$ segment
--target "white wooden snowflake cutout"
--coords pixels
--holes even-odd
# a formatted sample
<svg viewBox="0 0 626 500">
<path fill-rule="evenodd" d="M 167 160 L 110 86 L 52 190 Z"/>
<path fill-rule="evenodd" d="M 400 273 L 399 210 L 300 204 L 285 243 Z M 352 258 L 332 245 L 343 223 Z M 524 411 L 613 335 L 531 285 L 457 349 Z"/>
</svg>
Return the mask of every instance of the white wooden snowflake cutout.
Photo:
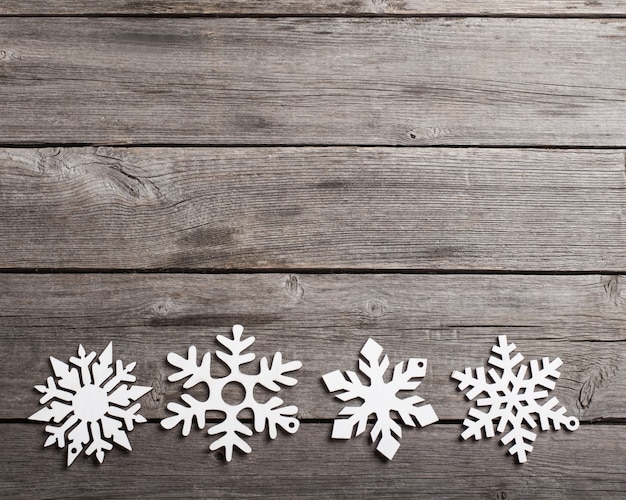
<svg viewBox="0 0 626 500">
<path fill-rule="evenodd" d="M 170 402 L 166 408 L 176 414 L 162 420 L 161 425 L 166 429 L 171 429 L 182 422 L 182 435 L 189 435 L 195 417 L 199 429 L 204 429 L 206 422 L 206 411 L 217 410 L 224 413 L 223 421 L 208 429 L 208 435 L 223 435 L 212 442 L 209 448 L 214 451 L 224 447 L 226 461 L 230 461 L 235 447 L 248 454 L 252 449 L 241 436 L 252 436 L 252 430 L 238 419 L 238 414 L 245 409 L 251 409 L 254 417 L 254 431 L 263 432 L 267 424 L 270 439 L 277 438 L 277 426 L 289 433 L 294 433 L 298 430 L 299 422 L 295 416 L 298 410 L 296 406 L 282 406 L 283 400 L 275 396 L 265 403 L 257 402 L 254 396 L 254 388 L 258 385 L 272 392 L 278 392 L 281 384 L 287 386 L 296 385 L 297 379 L 284 375 L 302 367 L 301 361 L 293 361 L 283 364 L 281 352 L 275 353 L 270 365 L 265 357 L 261 358 L 259 373 L 255 375 L 242 373 L 240 367 L 254 360 L 256 354 L 243 352 L 255 342 L 254 336 L 242 340 L 243 326 L 235 324 L 232 329 L 233 335 L 232 339 L 219 335 L 217 339 L 229 352 L 217 351 L 216 355 L 231 371 L 226 377 L 214 378 L 211 374 L 211 352 L 206 352 L 200 365 L 197 365 L 197 349 L 193 346 L 189 347 L 186 359 L 175 353 L 169 353 L 167 357 L 168 362 L 180 370 L 167 378 L 173 382 L 189 377 L 182 387 L 188 389 L 205 382 L 210 390 L 207 401 L 199 401 L 189 394 L 184 394 L 180 397 L 188 406 Z M 244 399 L 238 404 L 230 404 L 225 401 L 221 391 L 231 382 L 239 383 L 244 389 Z"/>
<path fill-rule="evenodd" d="M 67 435 L 67 466 L 69 467 L 88 444 L 85 453 L 92 456 L 93 452 L 100 463 L 104 460 L 105 452 L 112 449 L 114 443 L 130 451 L 132 449 L 125 431 L 132 431 L 135 423 L 142 423 L 146 421 L 144 417 L 138 414 L 140 407 L 139 402 L 128 408 L 129 404 L 153 389 L 145 386 L 129 386 L 121 382 L 136 382 L 136 377 L 130 374 L 135 366 L 134 362 L 124 367 L 121 361 L 117 360 L 114 371 L 112 365 L 112 343 L 109 343 L 95 363 L 96 353 L 92 352 L 87 355 L 81 344 L 78 349 L 78 357 L 69 358 L 69 365 L 53 357 L 49 357 L 57 381 L 51 375 L 47 380 L 47 385 L 39 385 L 34 387 L 43 394 L 40 400 L 41 405 L 53 400 L 50 404 L 29 417 L 30 420 L 53 422 L 61 425 L 48 425 L 45 429 L 49 436 L 44 444 L 44 448 L 55 443 L 61 448 L 65 448 Z"/>
<path fill-rule="evenodd" d="M 526 462 L 537 434 L 530 430 L 537 427 L 535 415 L 539 417 L 541 429 L 545 431 L 552 427 L 558 431 L 563 424 L 570 432 L 575 430 L 580 426 L 577 417 L 565 415 L 566 409 L 562 406 L 557 409 L 558 399 L 554 397 L 546 402 L 541 401 L 548 397 L 548 390 L 553 390 L 561 373 L 557 370 L 563 363 L 558 357 L 551 361 L 547 358 L 542 358 L 541 367 L 537 360 L 530 360 L 530 377 L 527 376 L 528 365 L 521 365 L 515 373 L 515 368 L 524 358 L 519 352 L 511 359 L 511 354 L 516 348 L 515 343 L 508 344 L 506 336 L 498 336 L 498 344 L 492 347 L 493 354 L 487 362 L 494 367 L 487 372 L 491 381 L 487 379 L 484 367 L 476 368 L 476 376 L 472 376 L 472 368 L 466 368 L 464 373 L 454 371 L 451 377 L 459 381 L 458 387 L 462 391 L 471 387 L 466 396 L 470 401 L 483 394 L 487 397 L 476 400 L 476 406 L 489 408 L 485 413 L 474 407 L 470 408 L 469 415 L 472 419 L 465 419 L 463 424 L 466 428 L 461 437 L 465 440 L 472 436 L 477 440 L 482 438 L 482 431 L 488 439 L 494 436 L 494 425 L 497 421 L 497 433 L 510 429 L 500 440 L 504 445 L 513 444 L 509 449 L 509 453 L 516 456 L 520 463 Z"/>
<path fill-rule="evenodd" d="M 351 439 L 355 426 L 357 436 L 364 432 L 371 414 L 375 415 L 376 421 L 369 435 L 374 443 L 380 437 L 375 449 L 389 460 L 393 458 L 400 445 L 399 441 L 402 431 L 400 426 L 393 418 L 391 411 L 397 412 L 404 424 L 415 427 L 417 421 L 421 427 L 439 421 L 431 405 L 414 406 L 424 400 L 417 395 L 403 399 L 398 398 L 396 394 L 400 391 L 413 391 L 422 383 L 414 379 L 425 377 L 427 359 L 409 359 L 408 363 L 400 362 L 395 366 L 390 382 L 385 382 L 384 377 L 389 365 L 389 359 L 387 355 L 380 361 L 384 349 L 370 337 L 360 352 L 362 357 L 359 361 L 359 371 L 369 379 L 370 385 L 364 385 L 356 373 L 352 371 L 346 371 L 347 379 L 339 369 L 323 376 L 323 381 L 330 392 L 343 391 L 334 396 L 343 401 L 362 399 L 362 406 L 346 406 L 338 414 L 349 418 L 334 419 L 331 437 L 335 439 Z"/>
</svg>

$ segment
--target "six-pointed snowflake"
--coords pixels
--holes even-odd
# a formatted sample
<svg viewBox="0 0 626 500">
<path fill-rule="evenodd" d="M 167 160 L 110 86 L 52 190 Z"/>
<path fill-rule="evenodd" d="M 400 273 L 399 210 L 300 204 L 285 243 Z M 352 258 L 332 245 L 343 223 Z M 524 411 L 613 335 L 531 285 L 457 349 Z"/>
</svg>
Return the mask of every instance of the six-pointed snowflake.
<svg viewBox="0 0 626 500">
<path fill-rule="evenodd" d="M 68 449 L 66 465 L 70 466 L 87 445 L 85 452 L 88 456 L 95 452 L 97 460 L 101 463 L 104 459 L 105 451 L 112 450 L 113 442 L 131 451 L 131 447 L 125 430 L 132 431 L 135 423 L 142 423 L 146 421 L 138 412 L 140 408 L 139 402 L 127 409 L 129 404 L 149 392 L 152 388 L 138 385 L 129 387 L 121 382 L 135 382 L 136 377 L 130 374 L 135 366 L 135 362 L 124 367 L 121 361 L 117 360 L 114 371 L 112 365 L 112 343 L 110 343 L 95 363 L 96 353 L 92 352 L 87 355 L 81 344 L 78 349 L 78 357 L 70 357 L 69 365 L 53 357 L 49 358 L 57 381 L 51 375 L 47 380 L 47 384 L 34 387 L 43 394 L 40 403 L 45 404 L 52 400 L 51 404 L 30 416 L 29 419 L 46 422 L 53 422 L 61 425 L 48 425 L 45 429 L 50 435 L 43 446 L 49 446 L 55 443 L 61 448 L 66 447 L 66 432 Z"/>
<path fill-rule="evenodd" d="M 474 419 L 465 419 L 463 423 L 466 428 L 461 435 L 464 440 L 472 436 L 476 439 L 481 439 L 483 429 L 486 437 L 494 437 L 494 423 L 498 423 L 496 431 L 501 434 L 509 427 L 509 431 L 501 438 L 501 442 L 506 445 L 513 442 L 508 453 L 515 455 L 520 463 L 526 462 L 528 453 L 532 451 L 536 433 L 532 431 L 537 425 L 534 415 L 538 416 L 542 431 L 549 430 L 552 423 L 555 430 L 559 430 L 562 423 L 568 430 L 575 431 L 580 424 L 576 417 L 565 415 L 566 409 L 562 406 L 557 409 L 558 400 L 554 397 L 544 403 L 542 400 L 548 397 L 548 390 L 553 390 L 561 373 L 557 370 L 563 363 L 558 357 L 551 361 L 547 358 L 542 358 L 541 367 L 537 360 L 530 361 L 530 376 L 526 378 L 528 365 L 520 365 L 516 373 L 515 368 L 524 358 L 519 352 L 511 359 L 511 354 L 516 348 L 515 344 L 508 344 L 505 336 L 498 336 L 498 344 L 492 347 L 493 354 L 487 362 L 499 370 L 491 369 L 487 372 L 491 381 L 487 380 L 484 367 L 476 368 L 476 376 L 473 377 L 471 368 L 466 368 L 464 373 L 454 371 L 451 377 L 459 381 L 458 388 L 462 390 L 472 387 L 466 396 L 470 401 L 484 393 L 486 397 L 476 400 L 476 406 L 489 407 L 486 413 L 474 407 L 470 408 L 468 415 Z"/>
<path fill-rule="evenodd" d="M 184 394 L 180 397 L 188 406 L 170 402 L 166 408 L 176 414 L 162 420 L 161 425 L 168 430 L 183 422 L 182 433 L 185 437 L 189 434 L 195 417 L 199 429 L 205 428 L 207 411 L 216 410 L 224 412 L 224 420 L 207 431 L 209 435 L 223 434 L 210 445 L 211 451 L 224 448 L 226 461 L 230 461 L 235 447 L 246 453 L 250 452 L 251 448 L 241 436 L 252 436 L 252 430 L 238 420 L 238 414 L 245 409 L 252 410 L 254 418 L 254 430 L 262 433 L 267 425 L 270 438 L 274 439 L 277 434 L 277 425 L 289 433 L 295 433 L 300 425 L 295 416 L 298 410 L 296 406 L 280 406 L 284 403 L 279 397 L 273 397 L 265 403 L 257 402 L 254 397 L 254 387 L 259 385 L 273 392 L 279 392 L 281 384 L 287 386 L 296 385 L 297 379 L 284 375 L 298 369 L 302 366 L 298 360 L 283 364 L 281 352 L 275 353 L 270 366 L 264 356 L 260 361 L 260 369 L 258 374 L 250 375 L 241 372 L 240 367 L 251 362 L 256 356 L 252 353 L 242 353 L 256 341 L 252 336 L 242 341 L 243 325 L 233 325 L 233 340 L 220 335 L 217 339 L 229 352 L 217 351 L 216 355 L 231 371 L 226 377 L 214 378 L 211 374 L 211 352 L 206 352 L 200 365 L 197 365 L 197 352 L 194 346 L 189 347 L 186 359 L 175 353 L 169 353 L 167 357 L 168 362 L 180 370 L 168 377 L 169 381 L 178 381 L 189 377 L 182 387 L 188 389 L 205 382 L 209 388 L 209 395 L 207 401 L 199 401 L 189 394 Z M 225 401 L 222 393 L 224 388 L 231 382 L 237 382 L 244 387 L 244 399 L 238 404 L 231 405 Z"/>
<path fill-rule="evenodd" d="M 360 351 L 363 358 L 359 360 L 359 371 L 369 379 L 370 385 L 364 385 L 356 373 L 352 371 L 346 371 L 347 380 L 339 369 L 323 376 L 323 381 L 330 392 L 343 391 L 335 396 L 342 401 L 357 399 L 363 400 L 362 406 L 345 406 L 338 415 L 350 417 L 334 420 L 331 438 L 339 439 L 351 439 L 355 426 L 357 436 L 364 432 L 370 415 L 374 413 L 376 421 L 370 433 L 373 443 L 380 437 L 376 449 L 390 461 L 400 446 L 401 426 L 394 420 L 391 412 L 395 411 L 406 425 L 414 427 L 418 423 L 423 426 L 436 422 L 438 418 L 431 405 L 414 406 L 424 400 L 418 396 L 401 399 L 395 395 L 400 391 L 414 390 L 422 383 L 414 379 L 424 377 L 426 370 L 426 360 L 410 358 L 405 368 L 404 361 L 395 366 L 390 382 L 385 382 L 384 377 L 390 362 L 387 355 L 380 361 L 384 349 L 370 337 Z"/>
</svg>

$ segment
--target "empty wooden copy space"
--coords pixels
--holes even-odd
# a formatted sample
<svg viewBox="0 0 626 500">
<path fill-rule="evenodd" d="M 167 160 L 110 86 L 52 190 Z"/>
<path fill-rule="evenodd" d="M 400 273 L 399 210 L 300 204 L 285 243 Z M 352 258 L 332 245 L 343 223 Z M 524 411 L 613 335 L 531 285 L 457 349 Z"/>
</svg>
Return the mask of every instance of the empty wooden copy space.
<svg viewBox="0 0 626 500">
<path fill-rule="evenodd" d="M 234 498 L 623 498 L 626 493 L 626 251 L 626 8 L 621 1 L 276 0 L 31 1 L 0 0 L 0 407 L 0 490 L 6 498 Z M 208 449 L 211 439 L 200 429 L 185 437 L 159 427 L 168 403 L 179 400 L 183 384 L 169 381 L 168 352 L 183 354 L 193 344 L 201 353 L 217 350 L 216 335 L 227 335 L 235 322 L 255 337 L 256 360 L 280 350 L 286 360 L 302 360 L 296 387 L 283 389 L 278 396 L 299 408 L 300 430 L 294 435 L 253 435 L 251 455 L 236 454 L 230 463 Z M 45 424 L 26 420 L 39 408 L 35 386 L 51 375 L 50 355 L 66 361 L 80 345 L 99 352 L 112 340 L 115 360 L 136 361 L 137 383 L 153 387 L 140 401 L 147 421 L 130 433 L 131 454 L 115 447 L 98 466 L 90 456 L 65 467 L 65 449 L 43 448 Z M 527 464 L 519 465 L 496 439 L 459 440 L 470 405 L 449 375 L 454 371 L 485 365 L 498 335 L 506 335 L 527 359 L 562 358 L 561 376 L 552 394 L 582 423 L 579 430 L 539 432 Z M 359 350 L 369 337 L 382 344 L 392 364 L 411 358 L 428 358 L 427 374 L 416 393 L 434 407 L 441 421 L 425 428 L 404 428 L 400 449 L 391 463 L 376 455 L 368 434 L 346 441 L 330 440 L 332 422 L 343 405 L 324 389 L 320 376 L 335 369 L 356 370 Z M 221 418 L 218 412 L 208 415 L 211 426 Z"/>
</svg>

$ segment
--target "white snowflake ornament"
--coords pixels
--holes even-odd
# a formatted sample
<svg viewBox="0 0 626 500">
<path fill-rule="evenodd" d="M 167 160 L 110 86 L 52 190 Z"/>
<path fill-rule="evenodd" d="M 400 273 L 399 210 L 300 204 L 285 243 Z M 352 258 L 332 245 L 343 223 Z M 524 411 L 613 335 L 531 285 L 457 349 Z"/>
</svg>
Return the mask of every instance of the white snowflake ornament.
<svg viewBox="0 0 626 500">
<path fill-rule="evenodd" d="M 516 372 L 515 368 L 524 359 L 521 354 L 511 355 L 516 348 L 515 343 L 508 344 L 506 336 L 498 336 L 498 345 L 493 346 L 492 351 L 494 355 L 489 358 L 488 364 L 498 369 L 491 368 L 487 373 L 490 381 L 486 376 L 484 367 L 476 368 L 474 377 L 471 368 L 466 368 L 464 373 L 455 370 L 451 377 L 459 381 L 458 387 L 462 391 L 471 387 L 466 396 L 470 401 L 483 394 L 487 397 L 476 400 L 476 406 L 489 408 L 485 413 L 474 407 L 470 408 L 469 415 L 472 419 L 466 418 L 463 423 L 466 428 L 461 437 L 465 440 L 472 436 L 477 440 L 482 438 L 482 431 L 488 439 L 494 436 L 494 425 L 497 421 L 497 432 L 502 433 L 509 430 L 500 440 L 504 445 L 513 444 L 508 450 L 511 455 L 515 455 L 520 463 L 526 462 L 537 434 L 530 430 L 537 427 L 535 415 L 539 417 L 540 428 L 545 431 L 552 427 L 558 431 L 563 424 L 570 432 L 575 430 L 580 426 L 577 417 L 565 415 L 566 409 L 562 406 L 556 409 L 560 402 L 554 397 L 545 402 L 543 400 L 548 397 L 548 390 L 553 390 L 561 373 L 557 370 L 563 363 L 558 357 L 551 361 L 547 357 L 542 359 L 541 364 L 536 360 L 530 360 L 530 376 L 527 377 L 528 365 L 520 365 Z"/>
<path fill-rule="evenodd" d="M 232 329 L 233 335 L 232 339 L 219 335 L 217 339 L 229 352 L 217 351 L 216 355 L 229 369 L 230 373 L 224 377 L 218 378 L 211 377 L 211 352 L 206 352 L 200 365 L 197 365 L 197 349 L 193 346 L 189 347 L 186 359 L 175 353 L 169 353 L 167 357 L 168 362 L 180 370 L 167 378 L 173 382 L 188 378 L 182 388 L 188 389 L 205 382 L 210 390 L 207 401 L 199 401 L 189 394 L 184 394 L 180 397 L 188 406 L 170 402 L 167 407 L 174 415 L 162 420 L 161 425 L 166 429 L 171 429 L 182 422 L 182 435 L 189 435 L 195 417 L 199 429 L 204 429 L 206 422 L 205 415 L 207 411 L 216 410 L 224 412 L 223 421 L 207 430 L 209 435 L 223 435 L 211 443 L 210 450 L 224 448 L 226 461 L 230 461 L 235 447 L 248 454 L 252 449 L 241 436 L 250 436 L 254 433 L 248 427 L 238 420 L 238 414 L 245 409 L 251 409 L 254 417 L 254 430 L 262 433 L 267 425 L 270 439 L 277 438 L 277 426 L 289 433 L 294 433 L 298 430 L 299 422 L 295 416 L 298 410 L 297 406 L 282 406 L 283 400 L 275 396 L 265 403 L 257 402 L 254 396 L 254 387 L 259 385 L 273 392 L 279 392 L 281 384 L 287 386 L 296 385 L 297 379 L 284 375 L 302 367 L 301 361 L 293 361 L 283 364 L 281 352 L 275 353 L 270 365 L 265 357 L 261 358 L 259 374 L 251 375 L 241 372 L 240 367 L 254 360 L 255 353 L 242 353 L 254 343 L 255 337 L 242 338 L 243 326 L 235 324 Z M 238 404 L 231 405 L 225 401 L 221 391 L 231 382 L 239 383 L 244 389 L 244 399 Z"/>
<path fill-rule="evenodd" d="M 402 434 L 401 426 L 393 419 L 391 412 L 395 411 L 406 425 L 415 427 L 416 421 L 423 427 L 439 420 L 431 405 L 414 406 L 424 400 L 418 396 L 414 396 L 402 399 L 397 397 L 398 391 L 413 391 L 422 383 L 414 379 L 425 377 L 427 360 L 411 358 L 408 363 L 400 362 L 395 366 L 390 382 L 385 382 L 384 377 L 389 365 L 389 359 L 387 355 L 380 361 L 384 349 L 370 337 L 359 353 L 363 357 L 359 361 L 359 371 L 369 379 L 369 385 L 364 385 L 357 374 L 352 371 L 346 371 L 347 379 L 339 369 L 323 376 L 323 380 L 329 392 L 343 391 L 334 396 L 343 401 L 362 399 L 362 406 L 345 406 L 338 414 L 349 418 L 334 419 L 331 437 L 335 439 L 351 439 L 355 426 L 357 436 L 364 432 L 371 414 L 375 415 L 376 421 L 370 434 L 373 443 L 380 437 L 375 449 L 390 461 L 400 446 L 399 440 Z"/>
<path fill-rule="evenodd" d="M 128 450 L 132 449 L 125 431 L 132 431 L 135 423 L 142 423 L 146 421 L 144 417 L 138 414 L 140 407 L 139 402 L 128 408 L 131 402 L 135 401 L 150 391 L 151 387 L 135 385 L 130 387 L 122 382 L 136 382 L 136 377 L 130 374 L 135 366 L 134 362 L 124 367 L 120 359 L 115 363 L 115 371 L 112 367 L 112 343 L 109 344 L 94 363 L 96 352 L 87 353 L 81 344 L 78 349 L 78 357 L 69 358 L 69 365 L 53 357 L 49 357 L 57 381 L 51 375 L 47 380 L 47 385 L 39 385 L 34 387 L 43 394 L 40 400 L 41 405 L 53 400 L 50 404 L 29 417 L 30 420 L 53 422 L 61 425 L 48 425 L 45 429 L 50 435 L 43 445 L 46 447 L 56 443 L 61 449 L 67 445 L 67 466 L 69 467 L 86 446 L 85 454 L 90 455 L 94 453 L 100 464 L 104 460 L 105 452 L 111 450 L 114 443 Z"/>
</svg>

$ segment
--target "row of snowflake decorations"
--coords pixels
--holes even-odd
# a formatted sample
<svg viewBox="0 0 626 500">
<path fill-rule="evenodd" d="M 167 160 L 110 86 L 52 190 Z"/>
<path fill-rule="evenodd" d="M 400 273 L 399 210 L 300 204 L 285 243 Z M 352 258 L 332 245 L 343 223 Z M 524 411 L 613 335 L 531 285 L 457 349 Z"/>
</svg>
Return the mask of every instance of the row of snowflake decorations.
<svg viewBox="0 0 626 500">
<path fill-rule="evenodd" d="M 183 404 L 169 403 L 166 408 L 173 414 L 161 421 L 162 428 L 171 429 L 182 423 L 182 435 L 189 436 L 195 418 L 197 428 L 205 428 L 207 411 L 219 411 L 224 415 L 221 422 L 209 428 L 208 434 L 217 437 L 210 445 L 211 450 L 223 450 L 226 461 L 232 460 L 234 448 L 248 454 L 252 450 L 244 438 L 253 434 L 253 430 L 237 418 L 243 409 L 252 410 L 254 431 L 261 433 L 266 429 L 272 439 L 276 438 L 278 426 L 288 433 L 295 433 L 299 426 L 296 405 L 284 406 L 281 398 L 274 396 L 266 402 L 256 401 L 254 388 L 260 386 L 275 394 L 284 386 L 294 386 L 298 381 L 289 374 L 302 367 L 299 361 L 283 362 L 281 352 L 275 353 L 271 361 L 264 357 L 260 361 L 258 373 L 253 375 L 242 372 L 241 367 L 251 362 L 256 356 L 246 351 L 255 341 L 254 337 L 243 338 L 243 326 L 234 324 L 231 338 L 220 335 L 216 339 L 225 349 L 214 353 L 230 372 L 226 376 L 214 377 L 211 373 L 212 354 L 207 352 L 198 366 L 196 347 L 189 347 L 186 358 L 175 353 L 167 354 L 167 361 L 178 370 L 168 377 L 173 382 L 184 380 L 183 389 L 190 389 L 199 384 L 208 384 L 209 396 L 203 401 L 185 392 L 181 397 Z M 43 446 L 67 447 L 67 466 L 71 465 L 79 454 L 93 455 L 101 464 L 107 451 L 115 444 L 131 451 L 127 433 L 138 423 L 146 422 L 136 401 L 153 388 L 131 384 L 137 380 L 131 373 L 136 363 L 125 365 L 118 359 L 113 367 L 112 346 L 111 342 L 98 357 L 95 352 L 87 353 L 81 344 L 78 348 L 78 356 L 69 357 L 69 364 L 50 357 L 54 377 L 48 377 L 45 385 L 34 387 L 43 394 L 39 404 L 46 405 L 28 418 L 49 423 L 44 429 L 49 435 Z M 462 439 L 492 437 L 496 431 L 502 435 L 501 440 L 520 463 L 525 462 L 536 437 L 537 417 L 542 430 L 559 429 L 563 425 L 572 432 L 580 425 L 576 417 L 568 416 L 556 398 L 546 399 L 560 375 L 561 359 L 532 361 L 526 366 L 520 353 L 513 355 L 516 346 L 500 335 L 488 361 L 491 367 L 486 373 L 484 367 L 451 373 L 461 391 L 468 389 L 467 398 L 476 401 L 463 423 Z M 376 420 L 369 433 L 377 451 L 388 460 L 392 459 L 400 446 L 401 424 L 392 417 L 394 411 L 405 426 L 426 426 L 439 420 L 432 405 L 422 405 L 423 399 L 416 395 L 404 398 L 397 397 L 400 391 L 415 391 L 426 372 L 427 360 L 412 358 L 395 366 L 389 381 L 385 381 L 390 360 L 378 343 L 370 338 L 361 349 L 358 367 L 367 384 L 353 371 L 333 371 L 321 377 L 327 389 L 342 401 L 360 400 L 361 406 L 345 406 L 334 421 L 331 438 L 348 440 L 365 432 L 370 414 Z M 238 404 L 229 404 L 223 397 L 223 389 L 233 381 L 243 387 L 243 398 Z"/>
</svg>

